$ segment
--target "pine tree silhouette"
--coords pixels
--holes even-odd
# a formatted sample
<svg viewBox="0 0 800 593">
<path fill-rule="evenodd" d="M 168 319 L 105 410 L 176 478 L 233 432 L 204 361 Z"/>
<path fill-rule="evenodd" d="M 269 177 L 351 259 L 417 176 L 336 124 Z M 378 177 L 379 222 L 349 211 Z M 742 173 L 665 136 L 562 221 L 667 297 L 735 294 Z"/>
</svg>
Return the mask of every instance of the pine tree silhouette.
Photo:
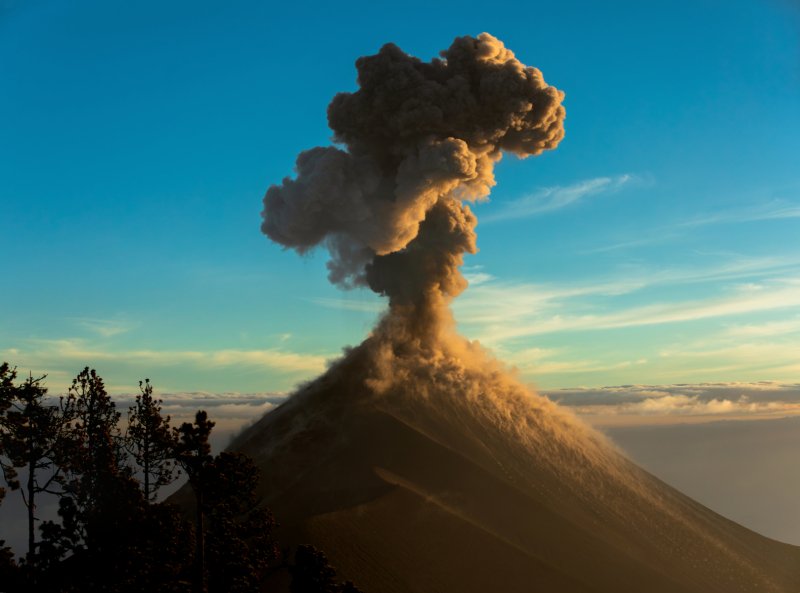
<svg viewBox="0 0 800 593">
<path fill-rule="evenodd" d="M 149 503 L 154 501 L 160 488 L 169 484 L 175 479 L 177 471 L 174 460 L 176 443 L 175 435 L 169 425 L 170 417 L 161 415 L 162 400 L 153 398 L 153 388 L 149 379 L 139 382 L 140 394 L 136 396 L 135 405 L 129 408 L 127 427 L 124 442 L 126 449 L 142 472 L 142 488 L 145 501 Z"/>
</svg>

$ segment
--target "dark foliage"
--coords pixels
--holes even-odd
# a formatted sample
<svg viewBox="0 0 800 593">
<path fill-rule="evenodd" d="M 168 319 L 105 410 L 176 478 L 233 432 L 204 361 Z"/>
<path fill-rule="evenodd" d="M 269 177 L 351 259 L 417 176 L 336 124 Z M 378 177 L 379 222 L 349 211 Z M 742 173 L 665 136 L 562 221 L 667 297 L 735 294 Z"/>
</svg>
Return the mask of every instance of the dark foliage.
<svg viewBox="0 0 800 593">
<path fill-rule="evenodd" d="M 117 508 L 131 506 L 138 498 L 138 490 L 125 461 L 118 426 L 120 415 L 105 388 L 103 381 L 95 371 L 86 367 L 74 380 L 66 396 L 62 401 L 62 413 L 70 420 L 66 435 L 64 455 L 58 460 L 66 477 L 59 511 L 64 529 L 70 530 L 69 539 L 80 542 L 79 547 L 98 553 L 109 545 L 109 541 L 120 528 Z"/>
<path fill-rule="evenodd" d="M 271 514 L 266 510 L 257 506 L 256 491 L 258 483 L 258 471 L 250 459 L 240 454 L 224 452 L 214 458 L 207 468 L 205 510 L 207 518 L 206 558 L 209 576 L 208 587 L 211 593 L 243 593 L 256 590 L 268 568 L 276 562 L 279 556 L 279 549 L 273 538 L 275 522 Z"/>
<path fill-rule="evenodd" d="M 301 545 L 296 549 L 294 566 L 290 570 L 292 577 L 290 593 L 337 593 L 336 572 L 330 565 L 324 553 L 309 545 Z"/>
<path fill-rule="evenodd" d="M 42 583 L 42 590 L 116 593 L 154 588 L 158 590 L 186 590 L 185 567 L 190 565 L 191 555 L 185 543 L 191 539 L 190 529 L 174 508 L 161 505 L 148 505 L 126 461 L 122 439 L 118 426 L 120 415 L 96 371 L 86 368 L 75 379 L 61 407 L 65 416 L 70 419 L 66 436 L 65 455 L 59 459 L 66 477 L 64 490 L 59 500 L 60 523 L 50 522 L 42 526 L 42 562 L 47 564 L 48 581 Z"/>
<path fill-rule="evenodd" d="M 129 408 L 127 429 L 124 441 L 126 449 L 141 472 L 144 500 L 149 503 L 154 501 L 160 488 L 172 482 L 176 476 L 176 469 L 174 460 L 176 443 L 175 436 L 169 425 L 170 417 L 161 415 L 161 400 L 153 398 L 153 388 L 148 378 L 139 382 L 140 394 L 136 396 L 135 405 Z"/>
<path fill-rule="evenodd" d="M 195 496 L 195 557 L 194 592 L 199 593 L 205 593 L 207 589 L 207 580 L 205 556 L 205 498 L 207 486 L 208 468 L 213 461 L 209 440 L 212 429 L 215 423 L 209 420 L 206 411 L 200 410 L 196 414 L 194 423 L 183 423 L 179 428 L 175 429 L 176 446 L 175 453 L 177 461 L 187 474 L 190 485 Z"/>
<path fill-rule="evenodd" d="M 3 388 L 7 405 L 0 427 L 0 445 L 2 449 L 0 465 L 6 482 L 11 489 L 19 491 L 27 509 L 28 529 L 28 547 L 26 559 L 26 574 L 34 580 L 37 572 L 35 530 L 37 502 L 42 494 L 59 494 L 63 475 L 58 460 L 62 455 L 67 420 L 58 406 L 48 404 L 45 398 L 48 390 L 41 384 L 44 377 L 36 378 L 30 376 L 18 386 L 9 380 Z M 24 483 L 18 479 L 18 469 L 24 472 Z"/>
<path fill-rule="evenodd" d="M 86 593 L 132 593 L 141 591 L 188 592 L 190 588 L 188 569 L 191 565 L 191 527 L 176 507 L 164 504 L 145 505 L 143 499 L 120 501 L 117 519 L 111 518 L 116 537 L 96 538 L 94 547 L 75 546 L 73 540 L 58 541 L 71 531 L 50 521 L 42 526 L 43 538 L 42 560 L 44 577 L 36 590 L 57 593 L 77 592 Z M 72 550 L 68 556 L 63 557 L 64 548 Z M 49 550 L 44 546 L 53 544 L 54 550 Z"/>
<path fill-rule="evenodd" d="M 214 424 L 203 410 L 196 414 L 195 421 L 170 430 L 168 417 L 161 417 L 161 401 L 153 398 L 149 379 L 140 385 L 141 392 L 129 413 L 129 426 L 124 437 L 119 430 L 120 415 L 96 371 L 84 368 L 58 405 L 47 405 L 40 377 L 15 384 L 16 370 L 4 362 L 0 367 L 0 456 L 6 485 L 22 491 L 30 510 L 31 552 L 17 564 L 10 549 L 0 539 L 0 591 L 50 593 L 131 593 L 145 591 L 169 593 L 254 593 L 260 591 L 268 572 L 280 564 L 280 551 L 273 534 L 277 525 L 269 511 L 258 504 L 258 470 L 248 457 L 227 451 L 212 457 L 209 439 Z M 337 583 L 335 570 L 329 566 L 324 554 L 308 546 L 300 546 L 293 571 L 292 592 L 360 593 L 351 583 Z M 184 470 L 195 497 L 195 525 L 185 520 L 182 510 L 172 505 L 154 502 L 158 488 L 173 478 L 177 466 Z M 58 521 L 41 521 L 38 542 L 33 540 L 34 513 L 39 495 L 58 496 Z M 24 480 L 18 478 L 20 468 L 25 468 Z"/>
<path fill-rule="evenodd" d="M 292 578 L 290 589 L 290 593 L 362 593 L 351 581 L 341 582 L 336 582 L 336 571 L 329 563 L 324 553 L 311 545 L 299 545 L 296 550 L 294 566 L 290 567 Z"/>
<path fill-rule="evenodd" d="M 19 587 L 20 571 L 15 561 L 12 549 L 5 545 L 5 540 L 0 539 L 0 584 L 0 591 L 4 587 L 9 590 L 13 590 Z"/>
<path fill-rule="evenodd" d="M 258 472 L 252 461 L 242 455 L 224 452 L 215 457 L 211 456 L 209 439 L 214 423 L 209 420 L 205 411 L 198 411 L 194 423 L 185 423 L 176 430 L 176 459 L 186 473 L 195 498 L 195 591 L 208 591 L 212 593 L 232 593 L 254 591 L 268 568 L 278 557 L 278 548 L 273 539 L 274 520 L 269 512 L 257 507 L 256 490 L 258 483 Z"/>
<path fill-rule="evenodd" d="M 17 374 L 15 368 L 11 368 L 7 362 L 3 362 L 0 366 L 0 436 L 6 431 L 6 414 L 11 404 L 15 391 L 14 381 Z M 3 444 L 2 438 L 0 438 L 0 460 L 5 456 L 5 450 Z M 0 485 L 0 504 L 6 493 L 6 489 Z"/>
</svg>

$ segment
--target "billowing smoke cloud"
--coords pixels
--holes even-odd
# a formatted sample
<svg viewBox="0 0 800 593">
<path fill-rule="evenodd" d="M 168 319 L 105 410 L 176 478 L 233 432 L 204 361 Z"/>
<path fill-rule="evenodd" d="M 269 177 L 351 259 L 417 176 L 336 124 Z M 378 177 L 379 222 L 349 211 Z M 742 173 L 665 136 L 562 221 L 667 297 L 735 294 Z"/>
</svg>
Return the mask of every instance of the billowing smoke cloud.
<svg viewBox="0 0 800 593">
<path fill-rule="evenodd" d="M 530 394 L 478 345 L 456 336 L 448 305 L 468 284 L 459 271 L 465 253 L 476 252 L 476 219 L 466 202 L 485 199 L 495 182 L 492 169 L 506 151 L 525 158 L 556 147 L 564 135 L 564 93 L 545 83 L 540 71 L 522 64 L 499 40 L 485 33 L 476 37 L 459 37 L 439 58 L 425 63 L 388 43 L 375 55 L 357 60 L 359 91 L 336 95 L 328 107 L 329 124 L 340 147 L 317 147 L 299 154 L 295 176 L 269 188 L 264 199 L 262 232 L 278 243 L 302 253 L 321 245 L 330 250 L 330 281 L 344 287 L 364 285 L 389 298 L 389 309 L 366 342 L 354 349 L 325 375 L 332 381 L 355 381 L 372 394 L 380 395 L 384 403 L 412 397 L 417 401 L 471 401 L 473 410 L 505 425 L 510 417 L 530 417 L 516 427 L 530 438 L 529 425 L 542 423 L 537 411 L 556 407 L 543 397 L 532 403 Z M 560 422 L 575 424 L 565 417 L 538 432 L 538 439 Z"/>
<path fill-rule="evenodd" d="M 382 47 L 378 54 L 357 59 L 359 91 L 337 94 L 328 107 L 328 119 L 336 141 L 346 148 L 319 147 L 303 152 L 297 158 L 295 178 L 269 188 L 264 199 L 262 231 L 273 240 L 302 253 L 323 244 L 332 256 L 328 264 L 330 281 L 345 287 L 364 285 L 390 297 L 392 305 L 424 302 L 435 296 L 454 297 L 466 286 L 457 269 L 464 253 L 475 253 L 475 218 L 464 202 L 484 199 L 494 184 L 493 168 L 505 150 L 523 158 L 556 147 L 564 134 L 563 92 L 546 84 L 539 70 L 523 65 L 499 40 L 484 32 L 476 38 L 460 37 L 439 58 L 427 63 L 408 55 L 391 43 Z"/>
</svg>

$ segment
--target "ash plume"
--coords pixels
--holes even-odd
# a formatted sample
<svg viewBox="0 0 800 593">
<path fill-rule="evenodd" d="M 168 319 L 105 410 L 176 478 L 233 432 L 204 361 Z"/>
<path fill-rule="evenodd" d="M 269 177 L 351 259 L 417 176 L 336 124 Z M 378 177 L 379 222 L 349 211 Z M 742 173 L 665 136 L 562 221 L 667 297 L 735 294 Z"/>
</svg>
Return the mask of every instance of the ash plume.
<svg viewBox="0 0 800 593">
<path fill-rule="evenodd" d="M 539 70 L 523 65 L 499 40 L 484 32 L 476 38 L 460 37 L 436 59 L 428 63 L 408 55 L 392 44 L 384 45 L 376 55 L 357 59 L 359 91 L 337 94 L 328 107 L 328 118 L 335 142 L 345 147 L 318 147 L 302 152 L 296 160 L 296 176 L 269 188 L 264 199 L 262 231 L 274 241 L 303 253 L 321 244 L 330 251 L 329 280 L 343 287 L 365 285 L 390 297 L 391 304 L 423 300 L 430 289 L 452 298 L 466 286 L 456 269 L 464 252 L 475 253 L 474 217 L 464 202 L 485 199 L 494 183 L 493 167 L 505 151 L 524 158 L 556 147 L 564 134 L 563 92 L 546 84 Z"/>
<path fill-rule="evenodd" d="M 369 338 L 345 358 L 359 360 L 359 378 L 373 393 L 426 396 L 434 391 L 468 399 L 484 395 L 507 409 L 513 398 L 524 408 L 530 394 L 477 344 L 456 336 L 448 303 L 468 285 L 459 270 L 465 253 L 476 253 L 476 219 L 467 202 L 486 199 L 494 183 L 493 169 L 505 151 L 524 158 L 556 147 L 564 135 L 564 92 L 546 84 L 540 70 L 524 65 L 496 38 L 484 32 L 477 37 L 458 37 L 441 56 L 427 63 L 408 55 L 392 44 L 384 45 L 377 54 L 356 60 L 359 90 L 335 95 L 328 108 L 328 120 L 337 146 L 311 148 L 297 156 L 296 176 L 269 188 L 264 198 L 262 231 L 272 240 L 303 253 L 320 245 L 328 249 L 331 257 L 328 263 L 330 281 L 342 287 L 365 286 L 389 298 L 389 309 Z M 536 406 L 549 405 L 542 397 Z"/>
</svg>

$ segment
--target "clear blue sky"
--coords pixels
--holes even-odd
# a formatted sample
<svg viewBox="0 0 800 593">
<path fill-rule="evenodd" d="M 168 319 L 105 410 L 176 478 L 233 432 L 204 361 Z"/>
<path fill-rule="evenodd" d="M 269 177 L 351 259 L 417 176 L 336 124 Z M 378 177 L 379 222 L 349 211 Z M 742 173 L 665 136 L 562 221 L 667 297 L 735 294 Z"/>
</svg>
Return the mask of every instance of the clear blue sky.
<svg viewBox="0 0 800 593">
<path fill-rule="evenodd" d="M 85 365 L 95 366 L 116 392 L 129 392 L 146 375 L 163 391 L 280 392 L 324 369 L 324 361 L 367 334 L 383 303 L 366 291 L 344 293 L 326 283 L 324 252 L 301 258 L 270 243 L 259 231 L 261 200 L 267 187 L 290 174 L 298 151 L 330 142 L 325 107 L 336 91 L 355 89 L 354 60 L 390 41 L 427 60 L 458 36 L 489 31 L 566 94 L 566 138 L 555 152 L 523 161 L 507 158 L 500 164 L 491 202 L 477 206 L 480 253 L 466 261 L 472 285 L 455 306 L 461 330 L 519 368 L 525 380 L 547 388 L 622 384 L 715 381 L 798 381 L 800 367 L 800 7 L 781 1 L 487 3 L 452 2 L 346 3 L 0 1 L 0 357 L 26 370 L 49 373 L 49 386 L 57 391 Z"/>
</svg>

